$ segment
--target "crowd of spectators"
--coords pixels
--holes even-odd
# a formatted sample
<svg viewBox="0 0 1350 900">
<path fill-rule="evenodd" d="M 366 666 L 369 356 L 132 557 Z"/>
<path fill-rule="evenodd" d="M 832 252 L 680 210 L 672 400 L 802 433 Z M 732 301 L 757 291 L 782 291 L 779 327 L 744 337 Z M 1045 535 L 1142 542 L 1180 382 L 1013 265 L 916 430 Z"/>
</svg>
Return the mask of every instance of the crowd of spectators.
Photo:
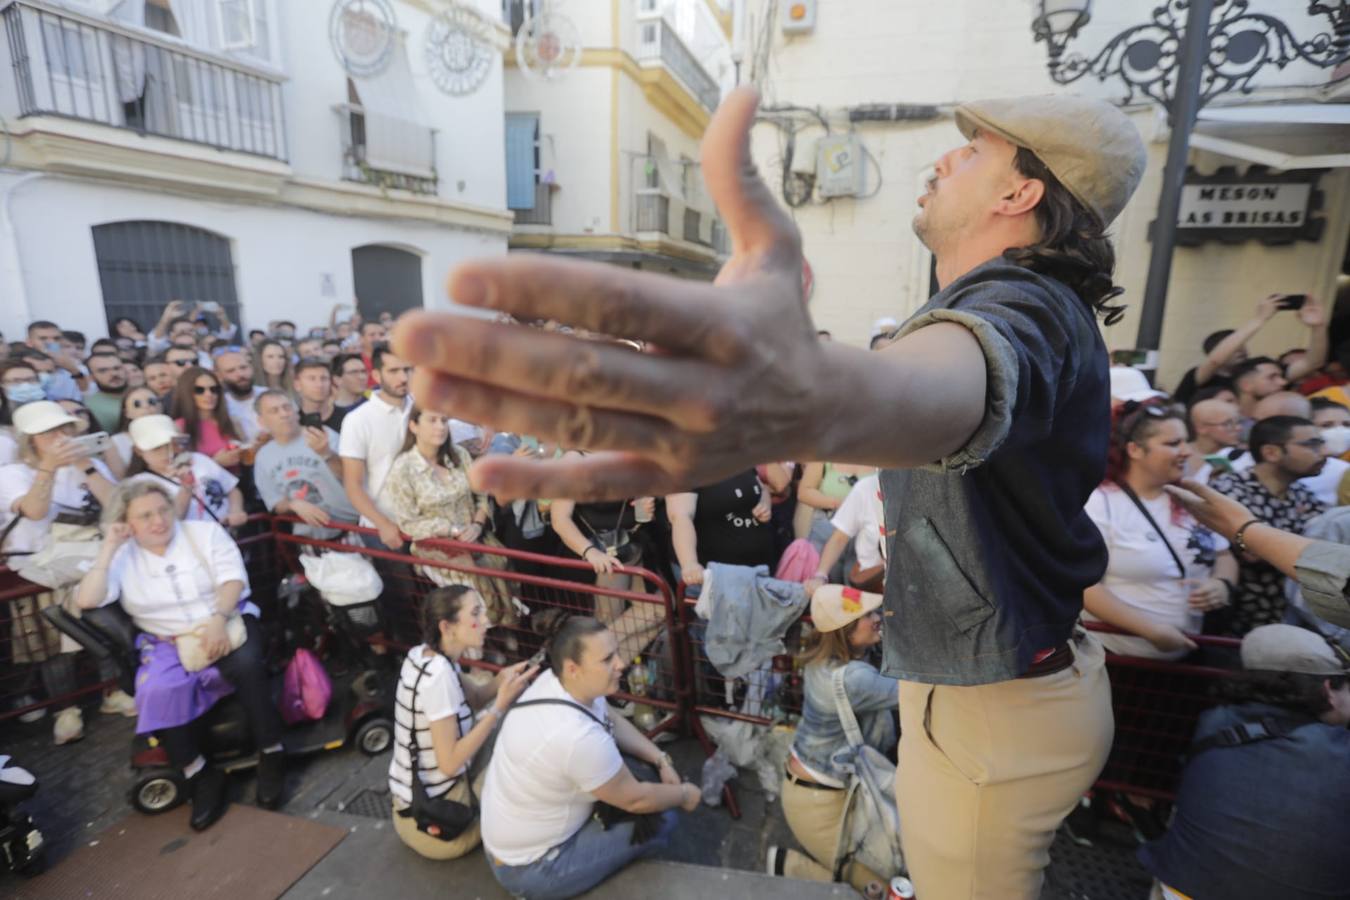
<svg viewBox="0 0 1350 900">
<path fill-rule="evenodd" d="M 407 553 L 417 572 L 436 586 L 418 608 L 422 626 L 400 676 L 397 744 L 391 771 L 395 830 L 413 850 L 436 859 L 462 855 L 479 843 L 479 825 L 449 840 L 427 832 L 410 817 L 413 776 L 439 798 L 483 798 L 482 834 L 499 881 L 521 893 L 580 888 L 665 841 L 671 831 L 668 810 L 698 801 L 668 768 L 669 759 L 604 700 L 663 629 L 659 606 L 624 601 L 612 592 L 642 592 L 639 565 L 698 590 L 716 564 L 764 569 L 803 584 L 816 627 L 802 633 L 803 709 L 781 789 L 789 825 L 810 856 L 773 849 L 770 870 L 825 880 L 842 876 L 861 890 L 880 876 L 859 865 L 833 870 L 833 847 L 847 780 L 832 760 L 844 743 L 831 676 L 837 669 L 869 745 L 889 755 L 896 745 L 896 682 L 879 674 L 868 651 L 879 643 L 888 541 L 876 469 L 821 461 L 780 461 L 681 493 L 604 503 L 558 499 L 501 504 L 471 488 L 467 469 L 484 453 L 563 457 L 581 452 L 527 435 L 497 434 L 419 406 L 409 392 L 412 368 L 383 341 L 390 321 L 334 320 L 301 336 L 291 321 L 242 335 L 217 305 L 174 301 L 148 332 L 125 317 L 94 343 L 51 322 L 35 321 L 0 361 L 0 554 L 21 575 L 56 546 L 92 564 L 97 578 L 58 577 L 14 619 L 13 660 L 32 671 L 18 704 L 67 693 L 73 679 L 69 652 L 33 611 L 69 599 L 88 609 L 116 598 L 151 636 L 240 614 L 255 634 L 247 575 L 227 532 L 262 510 L 298 518 L 297 533 L 325 539 L 342 538 L 341 526 L 364 525 L 366 546 Z M 1301 535 L 1350 499 L 1350 378 L 1327 358 L 1327 315 L 1311 300 L 1296 312 L 1311 332 L 1307 347 L 1275 357 L 1248 356 L 1245 345 L 1282 307 L 1269 297 L 1244 327 L 1206 338 L 1203 358 L 1169 397 L 1136 369 L 1113 367 L 1110 453 L 1104 479 L 1086 506 L 1110 554 L 1104 578 L 1084 593 L 1084 619 L 1110 626 L 1102 641 L 1113 654 L 1238 666 L 1197 649 L 1196 634 L 1237 636 L 1307 615 L 1284 573 L 1205 527 L 1167 488 L 1185 479 L 1211 485 L 1267 524 Z M 526 611 L 498 577 L 457 573 L 424 561 L 500 567 L 490 549 L 500 546 L 584 561 L 597 588 L 590 614 L 555 627 L 546 672 L 511 666 L 488 687 L 462 677 L 458 661 L 495 653 L 489 627 L 519 624 Z M 205 764 L 187 725 L 161 698 L 139 712 L 194 783 L 194 827 L 207 827 L 222 811 L 220 775 Z M 216 660 L 272 751 L 278 727 L 261 708 L 255 639 Z M 482 721 L 501 718 L 517 697 L 540 704 L 585 697 L 579 711 L 554 708 L 510 717 L 488 762 Z M 636 835 L 587 825 L 594 798 L 637 816 L 658 816 Z M 55 716 L 58 744 L 81 737 L 80 710 L 69 705 Z M 138 699 L 110 690 L 100 707 L 109 714 L 136 715 Z M 181 587 L 173 578 L 174 558 L 213 560 Z M 656 765 L 657 782 L 635 779 L 620 752 Z M 265 771 L 267 802 L 280 801 L 279 761 Z M 222 590 L 233 596 L 227 610 L 213 605 Z"/>
</svg>

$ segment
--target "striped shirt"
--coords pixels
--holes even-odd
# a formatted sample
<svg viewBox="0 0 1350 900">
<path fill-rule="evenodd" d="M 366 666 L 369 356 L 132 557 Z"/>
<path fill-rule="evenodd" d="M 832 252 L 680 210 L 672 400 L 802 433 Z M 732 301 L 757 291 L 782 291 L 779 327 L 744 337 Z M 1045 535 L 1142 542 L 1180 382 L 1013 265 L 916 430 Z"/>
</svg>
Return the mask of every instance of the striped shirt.
<svg viewBox="0 0 1350 900">
<path fill-rule="evenodd" d="M 410 729 L 416 728 L 419 776 L 430 797 L 445 795 L 464 772 L 468 764 L 453 776 L 447 776 L 438 769 L 429 724 L 454 715 L 458 723 L 458 734 L 461 738 L 474 726 L 473 714 L 463 692 L 458 664 L 420 644 L 410 651 L 401 669 L 395 699 L 395 744 L 389 770 L 389 785 L 397 805 L 401 808 L 411 805 L 410 756 Z M 416 684 L 416 697 L 412 692 Z"/>
</svg>

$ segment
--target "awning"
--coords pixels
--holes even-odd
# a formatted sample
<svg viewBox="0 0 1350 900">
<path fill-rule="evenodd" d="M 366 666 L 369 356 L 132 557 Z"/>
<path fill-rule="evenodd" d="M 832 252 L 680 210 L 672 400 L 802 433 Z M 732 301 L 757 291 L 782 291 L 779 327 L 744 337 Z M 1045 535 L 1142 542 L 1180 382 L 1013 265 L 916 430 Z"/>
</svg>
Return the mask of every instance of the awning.
<svg viewBox="0 0 1350 900">
<path fill-rule="evenodd" d="M 1288 104 L 1250 104 L 1202 108 L 1190 140 L 1190 146 L 1239 160 L 1264 165 L 1282 171 L 1328 168 L 1350 167 L 1350 103 L 1292 103 Z"/>
</svg>

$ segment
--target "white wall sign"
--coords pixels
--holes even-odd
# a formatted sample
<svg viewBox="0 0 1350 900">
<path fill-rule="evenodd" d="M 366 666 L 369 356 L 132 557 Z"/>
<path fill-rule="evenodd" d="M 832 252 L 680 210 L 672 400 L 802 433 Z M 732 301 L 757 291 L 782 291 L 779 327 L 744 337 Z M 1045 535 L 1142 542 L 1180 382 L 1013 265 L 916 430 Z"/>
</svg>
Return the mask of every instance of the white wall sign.
<svg viewBox="0 0 1350 900">
<path fill-rule="evenodd" d="M 1179 227 L 1208 229 L 1277 228 L 1299 229 L 1305 225 L 1313 185 L 1306 183 L 1256 183 L 1186 184 L 1183 189 L 1178 220 Z"/>
</svg>

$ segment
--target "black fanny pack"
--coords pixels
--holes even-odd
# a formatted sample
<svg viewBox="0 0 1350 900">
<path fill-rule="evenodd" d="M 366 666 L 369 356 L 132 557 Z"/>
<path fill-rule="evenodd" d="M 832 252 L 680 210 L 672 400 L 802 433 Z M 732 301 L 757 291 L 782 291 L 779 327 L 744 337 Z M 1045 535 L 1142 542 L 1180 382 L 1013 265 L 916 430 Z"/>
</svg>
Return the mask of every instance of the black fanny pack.
<svg viewBox="0 0 1350 900">
<path fill-rule="evenodd" d="M 413 818 L 419 831 L 439 840 L 448 842 L 457 838 L 478 819 L 479 806 L 468 771 L 462 776 L 466 782 L 470 802 L 466 804 L 450 800 L 444 796 L 430 797 L 420 777 L 421 761 L 417 740 L 416 709 L 417 689 L 428 665 L 419 666 L 419 673 L 412 688 L 409 710 L 412 719 L 409 730 L 409 761 L 411 804 L 408 809 L 399 811 L 399 816 Z"/>
</svg>

